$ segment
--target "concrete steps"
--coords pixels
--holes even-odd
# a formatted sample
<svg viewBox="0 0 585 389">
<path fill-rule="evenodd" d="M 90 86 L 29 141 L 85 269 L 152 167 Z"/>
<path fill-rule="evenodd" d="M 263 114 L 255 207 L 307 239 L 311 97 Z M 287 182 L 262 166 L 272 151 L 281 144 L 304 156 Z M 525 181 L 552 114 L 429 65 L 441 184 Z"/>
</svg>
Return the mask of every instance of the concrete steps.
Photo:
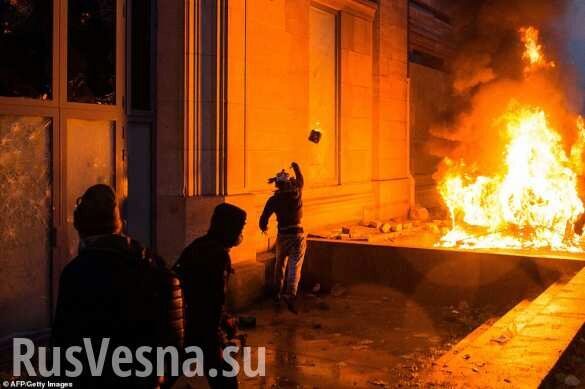
<svg viewBox="0 0 585 389">
<path fill-rule="evenodd" d="M 546 377 L 585 322 L 585 270 L 582 270 L 566 284 L 553 284 L 531 302 L 523 301 L 491 325 L 486 323 L 478 328 L 437 361 L 435 369 L 428 375 L 427 383 L 449 387 L 484 388 L 514 387 L 523 388 L 537 388 Z"/>
<path fill-rule="evenodd" d="M 465 353 L 473 344 L 482 343 L 487 339 L 489 340 L 490 336 L 489 331 L 493 326 L 496 323 L 496 319 L 490 319 L 478 327 L 460 341 L 450 350 L 439 358 L 435 363 L 438 368 L 446 372 L 449 370 L 449 366 L 453 365 L 458 357 L 463 358 L 467 358 Z M 499 319 L 497 321 L 502 323 L 503 325 L 512 321 L 517 314 L 527 308 L 530 304 L 530 300 L 523 300 Z"/>
</svg>

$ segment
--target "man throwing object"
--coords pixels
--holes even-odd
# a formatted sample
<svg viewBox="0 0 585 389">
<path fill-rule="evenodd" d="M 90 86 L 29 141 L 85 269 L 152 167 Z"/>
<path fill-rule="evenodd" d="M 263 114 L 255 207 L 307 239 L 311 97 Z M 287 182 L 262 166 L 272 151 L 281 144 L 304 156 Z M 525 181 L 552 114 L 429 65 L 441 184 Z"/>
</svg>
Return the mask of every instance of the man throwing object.
<svg viewBox="0 0 585 389">
<path fill-rule="evenodd" d="M 269 183 L 275 183 L 276 191 L 268 200 L 261 215 L 259 226 L 262 231 L 266 233 L 270 216 L 275 213 L 277 218 L 278 226 L 278 233 L 276 247 L 275 277 L 274 282 L 276 289 L 275 299 L 278 303 L 282 297 L 291 312 L 297 314 L 296 301 L 297 290 L 301 275 L 301 270 L 306 248 L 306 243 L 303 228 L 301 224 L 302 214 L 302 193 L 304 182 L 299 165 L 295 161 L 291 165 L 295 177 L 291 177 L 288 173 L 283 170 L 274 177 L 268 180 Z M 285 283 L 285 271 L 287 271 L 287 278 Z"/>
</svg>

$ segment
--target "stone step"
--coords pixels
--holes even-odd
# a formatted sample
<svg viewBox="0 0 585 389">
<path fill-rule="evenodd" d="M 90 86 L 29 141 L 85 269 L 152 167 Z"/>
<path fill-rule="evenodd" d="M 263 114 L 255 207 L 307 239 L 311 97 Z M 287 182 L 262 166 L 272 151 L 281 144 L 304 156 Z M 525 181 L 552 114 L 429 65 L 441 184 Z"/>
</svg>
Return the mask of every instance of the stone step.
<svg viewBox="0 0 585 389">
<path fill-rule="evenodd" d="M 442 368 L 433 375 L 433 383 L 448 383 L 449 387 L 517 387 L 536 388 L 544 380 L 585 323 L 585 269 L 581 271 L 565 285 L 552 285 L 527 307 L 510 316 L 505 320 L 499 321 L 468 344 L 466 348 L 457 354 L 462 357 L 452 359 L 446 368 Z M 485 338 L 492 338 L 487 343 Z"/>
<path fill-rule="evenodd" d="M 498 319 L 490 319 L 478 327 L 460 341 L 450 350 L 439 358 L 434 364 L 436 366 L 440 369 L 447 368 L 452 360 L 458 356 L 463 356 L 462 352 L 465 350 L 479 338 L 485 334 L 496 322 L 505 323 L 511 322 L 516 315 L 526 309 L 530 305 L 530 301 L 526 300 L 523 300 L 510 310 L 503 316 Z"/>
<path fill-rule="evenodd" d="M 454 365 L 456 360 L 460 358 L 467 358 L 466 353 L 470 346 L 479 340 L 484 339 L 484 341 L 489 340 L 490 336 L 485 335 L 496 322 L 502 325 L 512 322 L 513 318 L 521 312 L 525 310 L 530 304 L 530 300 L 522 300 L 504 315 L 498 319 L 490 319 L 478 327 L 459 342 L 449 351 L 443 355 L 433 364 L 435 367 L 425 380 L 430 384 L 448 381 L 453 369 L 450 365 Z"/>
<path fill-rule="evenodd" d="M 456 376 L 469 371 L 475 373 L 500 353 L 505 344 L 515 337 L 534 317 L 538 312 L 545 308 L 555 295 L 561 291 L 563 285 L 553 283 L 533 301 L 523 300 L 490 326 L 486 324 L 479 334 L 474 332 L 464 339 L 451 351 L 438 361 L 437 368 L 430 376 L 430 382 L 436 382 L 457 380 Z"/>
<path fill-rule="evenodd" d="M 515 315 L 510 322 L 498 322 L 493 325 L 491 332 L 492 337 L 490 341 L 495 343 L 504 344 L 522 331 L 523 328 L 539 313 L 544 309 L 563 288 L 565 284 L 554 283 L 529 304 L 527 308 Z"/>
</svg>

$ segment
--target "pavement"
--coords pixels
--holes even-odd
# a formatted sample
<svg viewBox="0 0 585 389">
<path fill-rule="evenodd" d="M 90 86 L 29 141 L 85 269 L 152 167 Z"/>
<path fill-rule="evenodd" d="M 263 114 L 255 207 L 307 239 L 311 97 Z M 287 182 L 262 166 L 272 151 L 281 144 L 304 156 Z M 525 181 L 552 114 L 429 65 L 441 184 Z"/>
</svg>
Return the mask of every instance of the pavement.
<svg viewBox="0 0 585 389">
<path fill-rule="evenodd" d="M 256 316 L 257 324 L 256 329 L 248 330 L 248 345 L 254 347 L 265 347 L 265 377 L 249 377 L 239 374 L 240 388 L 373 388 L 422 387 L 422 381 L 417 380 L 432 366 L 433 361 L 484 321 L 502 314 L 511 307 L 497 307 L 491 306 L 473 307 L 463 300 L 455 306 L 443 306 L 435 304 L 423 306 L 397 291 L 381 285 L 363 284 L 350 287 L 337 285 L 328 293 L 306 294 L 299 299 L 299 315 L 292 314 L 283 306 L 277 310 L 271 302 L 263 302 L 243 314 Z M 199 378 L 181 378 L 173 388 L 207 388 L 206 380 Z M 252 368 L 256 368 L 257 354 L 252 353 Z"/>
</svg>

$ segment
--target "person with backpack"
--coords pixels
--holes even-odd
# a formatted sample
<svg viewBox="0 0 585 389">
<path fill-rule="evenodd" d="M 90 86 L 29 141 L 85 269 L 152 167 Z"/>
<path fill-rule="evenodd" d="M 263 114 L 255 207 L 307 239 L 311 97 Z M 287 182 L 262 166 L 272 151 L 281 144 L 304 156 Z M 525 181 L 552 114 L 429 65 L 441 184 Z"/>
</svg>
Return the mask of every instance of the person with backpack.
<svg viewBox="0 0 585 389">
<path fill-rule="evenodd" d="M 89 388 L 155 388 L 170 384 L 172 379 L 156 376 L 156 368 L 148 377 L 138 377 L 135 373 L 128 377 L 118 377 L 112 369 L 112 350 L 119 346 L 128 347 L 135 356 L 136 349 L 142 346 L 161 347 L 173 346 L 181 350 L 184 336 L 182 291 L 179 280 L 165 265 L 163 260 L 142 247 L 140 243 L 121 233 L 122 227 L 116 194 L 108 185 L 99 184 L 91 187 L 78 199 L 74 213 L 74 224 L 80 239 L 78 255 L 65 267 L 60 277 L 58 300 L 52 330 L 52 345 L 64 348 L 72 346 L 84 346 L 83 339 L 89 338 L 95 352 L 99 351 L 104 339 L 109 338 L 108 352 L 102 376 L 91 376 L 87 360 L 82 360 L 83 374 L 73 380 L 74 387 Z"/>
</svg>

